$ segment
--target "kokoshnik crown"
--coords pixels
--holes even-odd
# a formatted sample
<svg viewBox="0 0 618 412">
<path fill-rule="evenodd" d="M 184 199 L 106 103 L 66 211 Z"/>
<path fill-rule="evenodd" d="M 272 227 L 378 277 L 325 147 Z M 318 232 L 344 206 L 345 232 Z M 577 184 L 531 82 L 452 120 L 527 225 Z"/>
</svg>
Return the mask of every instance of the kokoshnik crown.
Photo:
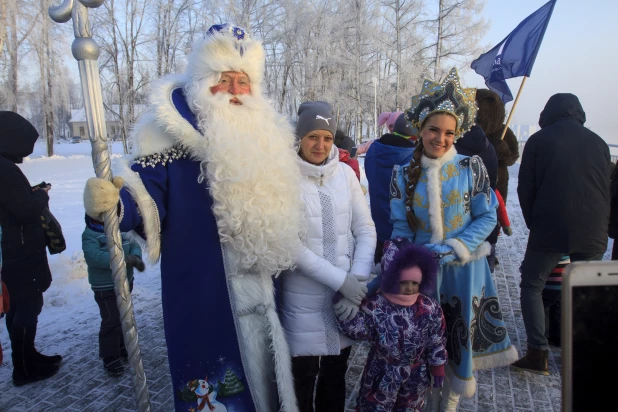
<svg viewBox="0 0 618 412">
<path fill-rule="evenodd" d="M 476 88 L 462 88 L 460 82 L 459 74 L 456 68 L 452 68 L 449 72 L 447 76 L 441 84 L 426 79 L 424 83 L 420 94 L 412 97 L 411 102 L 411 108 L 406 111 L 406 118 L 410 124 L 415 136 L 419 136 L 422 123 L 430 114 L 437 112 L 452 114 L 457 120 L 456 140 L 467 132 L 475 123 L 476 113 L 478 109 L 475 102 Z"/>
</svg>

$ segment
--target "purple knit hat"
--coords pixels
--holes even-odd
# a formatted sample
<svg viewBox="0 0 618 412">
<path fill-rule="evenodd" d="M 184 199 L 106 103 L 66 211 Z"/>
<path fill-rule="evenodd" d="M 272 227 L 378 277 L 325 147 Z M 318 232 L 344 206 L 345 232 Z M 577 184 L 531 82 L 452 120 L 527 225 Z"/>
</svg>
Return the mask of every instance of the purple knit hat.
<svg viewBox="0 0 618 412">
<path fill-rule="evenodd" d="M 408 239 L 399 237 L 385 242 L 382 262 L 382 273 L 381 290 L 386 293 L 399 294 L 400 271 L 411 267 L 418 266 L 422 273 L 423 278 L 419 290 L 422 294 L 430 297 L 437 298 L 436 293 L 436 286 L 438 266 L 433 257 L 432 252 L 422 246 L 412 244 Z"/>
</svg>

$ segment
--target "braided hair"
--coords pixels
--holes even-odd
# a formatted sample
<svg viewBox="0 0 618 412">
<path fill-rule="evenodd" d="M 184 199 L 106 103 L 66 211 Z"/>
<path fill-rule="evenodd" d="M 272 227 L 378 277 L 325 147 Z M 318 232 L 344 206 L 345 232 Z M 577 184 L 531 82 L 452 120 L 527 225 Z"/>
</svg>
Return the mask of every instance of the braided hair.
<svg viewBox="0 0 618 412">
<path fill-rule="evenodd" d="M 414 196 L 415 189 L 421 174 L 421 159 L 423 152 L 423 144 L 422 139 L 419 135 L 418 143 L 412 156 L 408 170 L 405 190 L 406 194 L 406 216 L 407 222 L 412 231 L 416 232 L 419 226 L 419 221 L 415 214 L 413 206 Z"/>
</svg>

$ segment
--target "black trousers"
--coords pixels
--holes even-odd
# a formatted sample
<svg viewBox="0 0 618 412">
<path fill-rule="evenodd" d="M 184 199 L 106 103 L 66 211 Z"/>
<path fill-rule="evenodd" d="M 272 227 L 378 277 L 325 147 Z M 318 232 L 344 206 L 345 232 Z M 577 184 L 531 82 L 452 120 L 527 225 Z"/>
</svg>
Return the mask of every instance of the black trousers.
<svg viewBox="0 0 618 412">
<path fill-rule="evenodd" d="M 347 369 L 347 361 L 350 355 L 351 347 L 341 350 L 340 355 L 318 356 L 304 356 L 292 358 L 292 368 L 295 384 L 295 390 L 300 412 L 314 412 L 313 400 L 314 388 L 316 393 L 315 400 L 315 412 L 343 412 L 345 408 L 345 397 L 346 393 L 345 376 Z M 317 378 L 317 388 L 315 388 L 316 376 Z"/>
<path fill-rule="evenodd" d="M 41 292 L 37 292 L 23 296 L 16 294 L 18 293 L 12 294 L 9 289 L 10 299 L 10 308 L 6 316 L 6 322 L 7 330 L 11 333 L 13 327 L 17 328 L 36 327 L 38 322 L 38 316 L 41 312 L 43 305 L 43 295 Z"/>
<path fill-rule="evenodd" d="M 94 291 L 95 300 L 99 307 L 101 318 L 101 324 L 99 334 L 99 356 L 103 357 L 120 356 L 120 349 L 125 346 L 121 328 L 120 315 L 116 302 L 116 296 L 114 290 L 105 290 L 103 291 Z M 132 284 L 130 288 L 132 291 Z"/>
</svg>

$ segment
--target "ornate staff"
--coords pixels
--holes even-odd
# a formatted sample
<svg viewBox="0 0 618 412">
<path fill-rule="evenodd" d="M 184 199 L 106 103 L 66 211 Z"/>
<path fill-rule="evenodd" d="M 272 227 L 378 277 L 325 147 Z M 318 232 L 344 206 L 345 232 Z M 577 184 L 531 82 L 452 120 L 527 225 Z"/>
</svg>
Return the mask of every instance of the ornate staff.
<svg viewBox="0 0 618 412">
<path fill-rule="evenodd" d="M 112 181 L 111 165 L 107 145 L 107 137 L 98 65 L 99 47 L 92 38 L 88 18 L 87 8 L 98 8 L 105 0 L 64 0 L 61 5 L 49 8 L 49 15 L 55 22 L 64 23 L 72 18 L 75 38 L 72 45 L 72 53 L 78 63 L 86 116 L 92 149 L 92 156 L 96 177 Z M 139 412 L 151 412 L 146 376 L 144 372 L 134 315 L 132 301 L 126 274 L 126 269 L 117 213 L 115 209 L 104 215 L 105 234 L 111 259 L 111 266 L 117 305 L 119 309 L 124 340 L 129 354 L 129 362 L 134 372 L 133 383 Z"/>
</svg>

